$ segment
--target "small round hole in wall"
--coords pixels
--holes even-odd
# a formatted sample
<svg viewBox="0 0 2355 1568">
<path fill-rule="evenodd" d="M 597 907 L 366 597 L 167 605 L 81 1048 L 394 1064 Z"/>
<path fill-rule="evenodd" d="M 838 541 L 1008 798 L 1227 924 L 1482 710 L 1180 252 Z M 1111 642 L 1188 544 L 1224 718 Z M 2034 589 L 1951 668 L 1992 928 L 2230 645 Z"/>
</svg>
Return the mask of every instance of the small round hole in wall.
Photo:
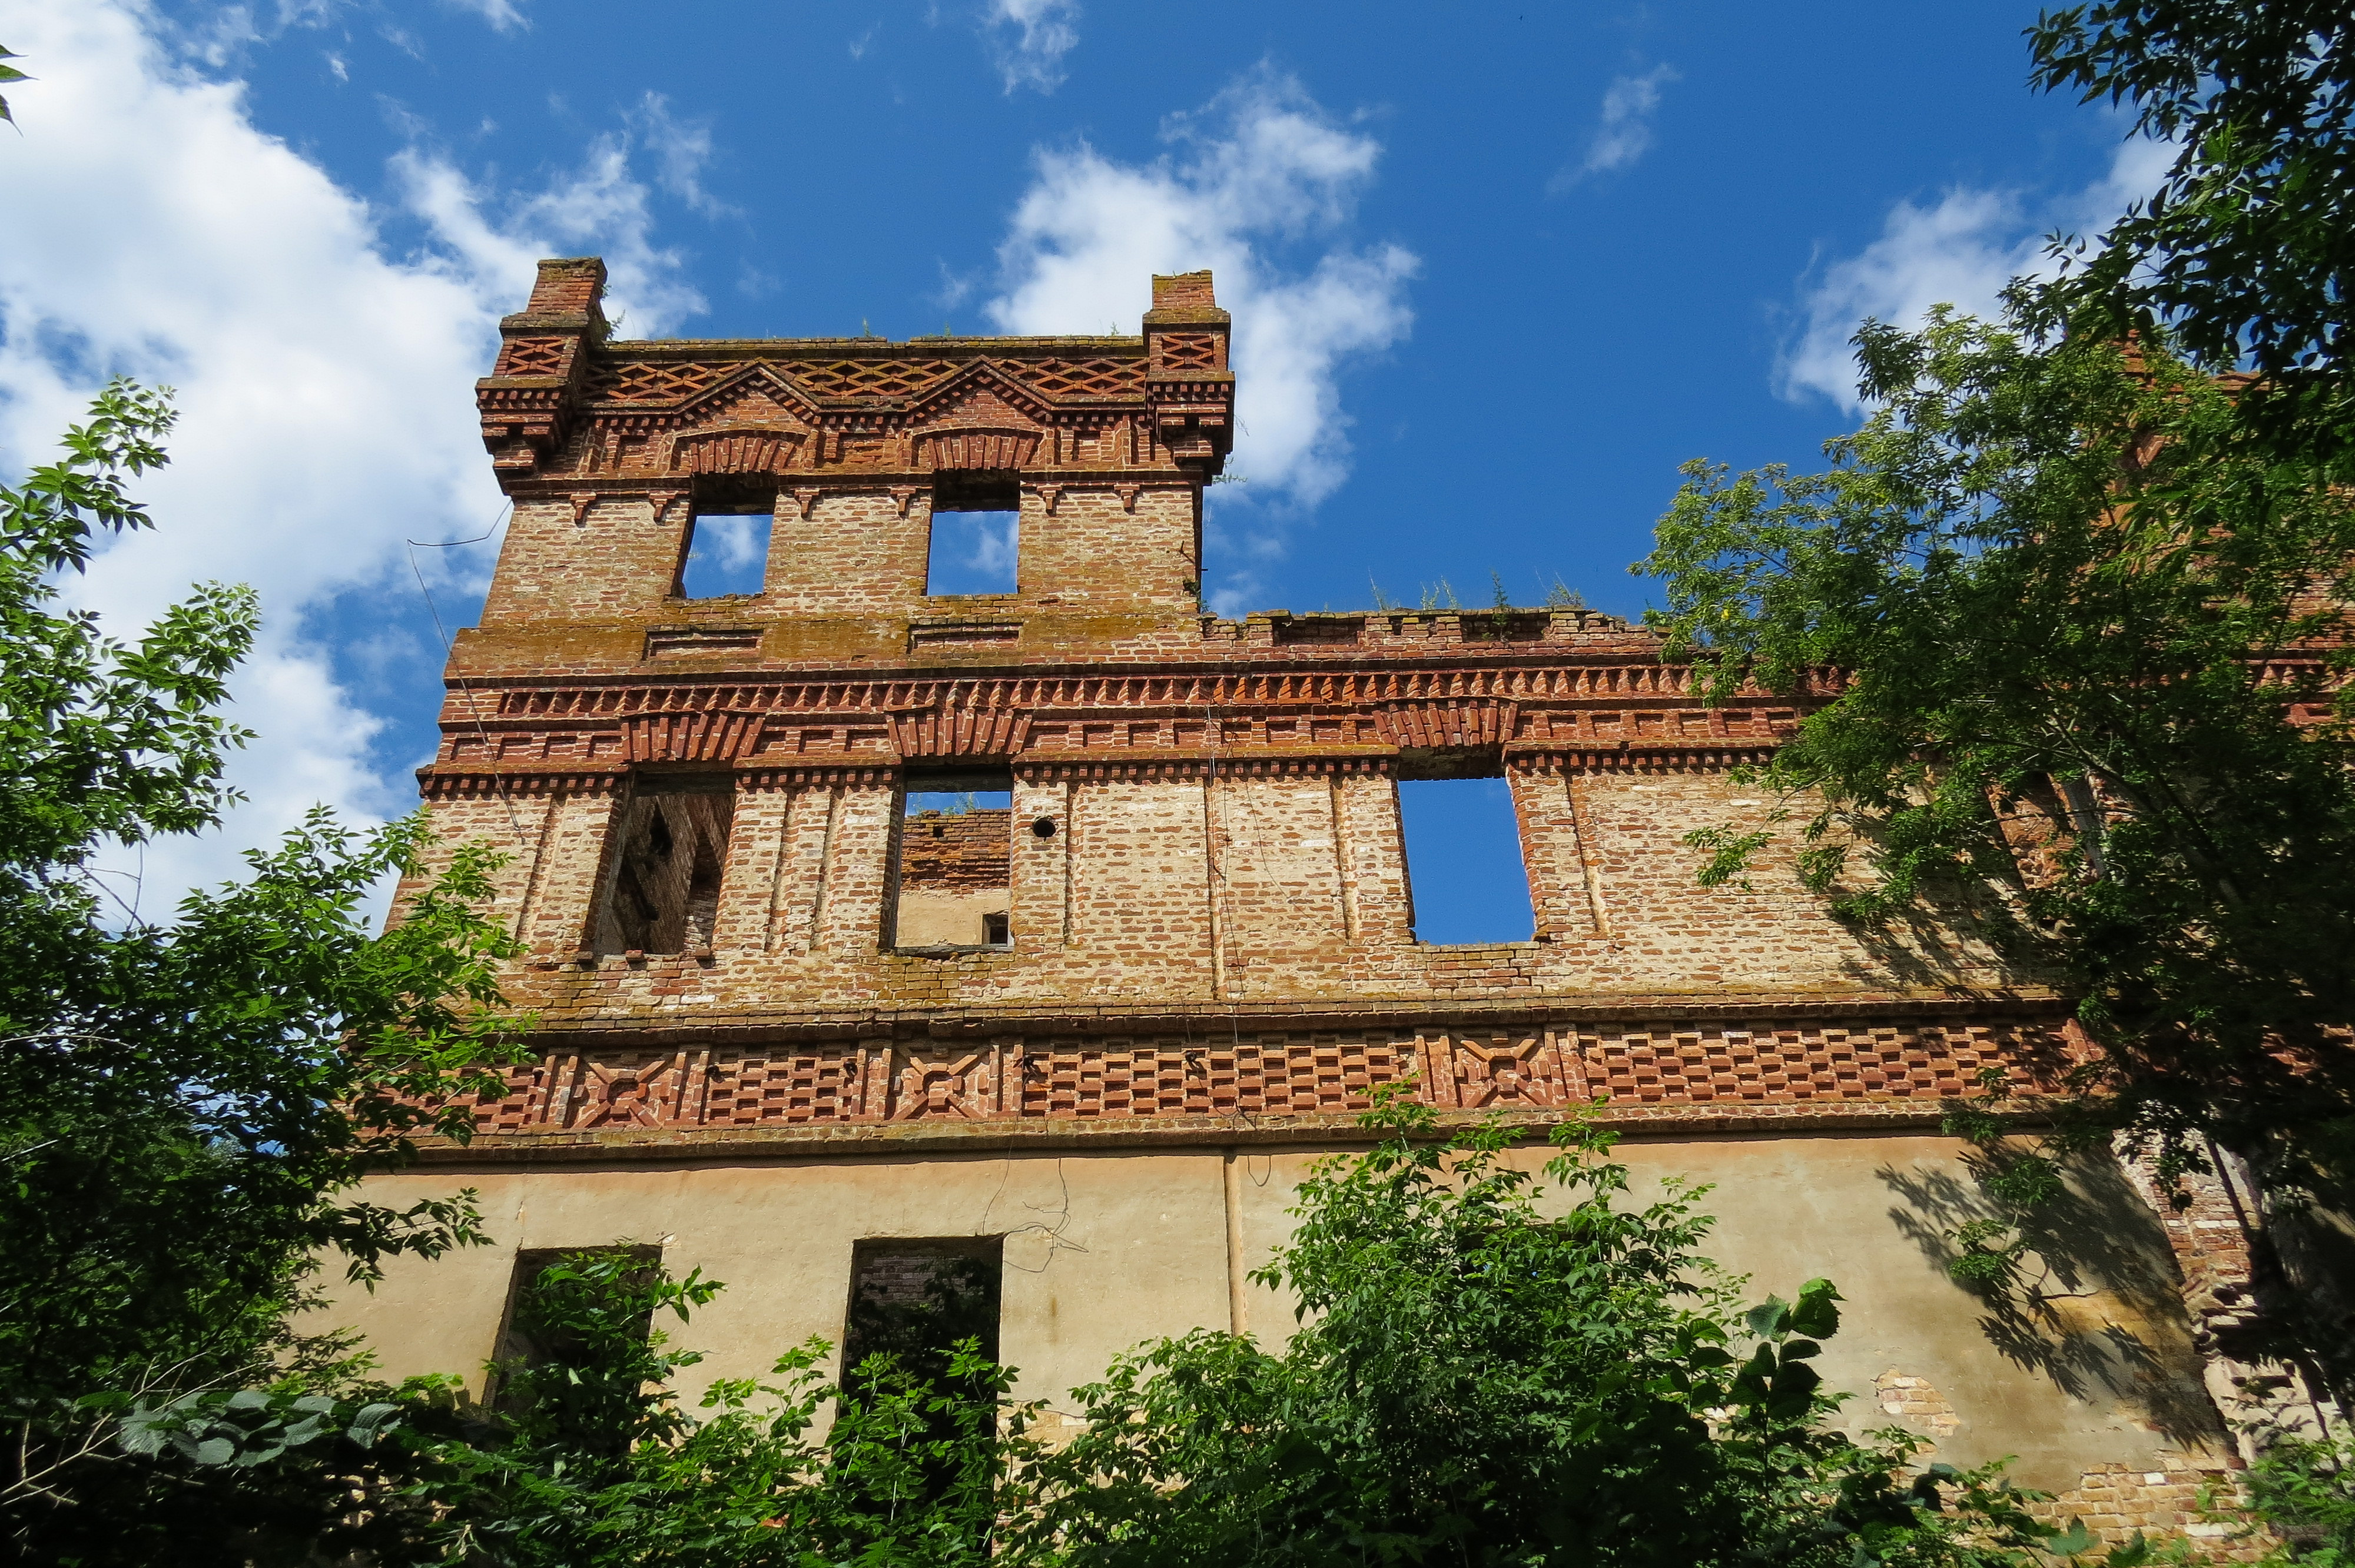
<svg viewBox="0 0 2355 1568">
<path fill-rule="evenodd" d="M 1031 831 L 1035 836 L 1042 840 L 1052 838 L 1057 831 L 1057 825 L 1052 818 L 1043 816 L 1035 820 L 1031 826 Z"/>
</svg>

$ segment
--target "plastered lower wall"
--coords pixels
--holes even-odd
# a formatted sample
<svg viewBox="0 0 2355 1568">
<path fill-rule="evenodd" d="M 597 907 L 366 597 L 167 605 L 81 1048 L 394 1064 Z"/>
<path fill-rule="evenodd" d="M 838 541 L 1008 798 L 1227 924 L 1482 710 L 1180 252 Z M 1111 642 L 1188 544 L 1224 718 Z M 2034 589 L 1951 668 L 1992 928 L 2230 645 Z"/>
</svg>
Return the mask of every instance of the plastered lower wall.
<svg viewBox="0 0 2355 1568">
<path fill-rule="evenodd" d="M 1273 1344 L 1291 1331 L 1289 1302 L 1240 1278 L 1288 1233 L 1297 1181 L 1318 1151 L 1299 1148 L 1211 1147 L 1188 1150 L 932 1154 L 927 1157 L 722 1159 L 650 1168 L 433 1169 L 371 1181 L 368 1196 L 394 1205 L 475 1188 L 495 1245 L 428 1262 L 400 1261 L 376 1293 L 344 1290 L 327 1320 L 364 1331 L 389 1375 L 456 1371 L 475 1379 L 497 1333 L 516 1249 L 584 1246 L 622 1239 L 658 1245 L 675 1274 L 697 1267 L 729 1287 L 677 1338 L 709 1355 L 697 1379 L 751 1376 L 791 1344 L 842 1334 L 854 1242 L 875 1237 L 1005 1236 L 1001 1354 L 1022 1372 L 1018 1394 L 1068 1411 L 1070 1392 L 1136 1341 L 1202 1327 L 1239 1327 Z M 2106 1164 L 2085 1176 L 2050 1253 L 2053 1311 L 2009 1320 L 1946 1276 L 1936 1234 L 1971 1189 L 1955 1141 L 1933 1135 L 1785 1137 L 1641 1139 L 1621 1145 L 1644 1202 L 1672 1175 L 1710 1187 L 1700 1205 L 1719 1219 L 1708 1250 L 1729 1272 L 1751 1276 L 1751 1299 L 1830 1277 L 1847 1298 L 1843 1326 L 1820 1363 L 1830 1385 L 1856 1393 L 1852 1425 L 1910 1425 L 1957 1465 L 2016 1454 L 2022 1483 L 2064 1492 L 2104 1467 L 2162 1475 L 2220 1463 L 2223 1439 L 2204 1394 L 2159 1224 Z M 1535 1168 L 1545 1151 L 1527 1149 L 1515 1158 Z"/>
</svg>

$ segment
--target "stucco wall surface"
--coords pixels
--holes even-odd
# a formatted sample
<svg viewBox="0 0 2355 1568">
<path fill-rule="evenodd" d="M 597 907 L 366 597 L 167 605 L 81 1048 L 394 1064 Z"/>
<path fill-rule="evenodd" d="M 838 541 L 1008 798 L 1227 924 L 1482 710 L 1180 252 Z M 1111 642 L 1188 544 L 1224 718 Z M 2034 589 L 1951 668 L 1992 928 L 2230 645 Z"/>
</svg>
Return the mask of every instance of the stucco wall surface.
<svg viewBox="0 0 2355 1568">
<path fill-rule="evenodd" d="M 1018 1394 L 1068 1412 L 1069 1392 L 1135 1341 L 1206 1326 L 1240 1326 L 1269 1343 L 1290 1334 L 1291 1304 L 1241 1277 L 1288 1234 L 1297 1183 L 1318 1150 L 1207 1148 L 1202 1150 L 697 1162 L 661 1169 L 422 1170 L 371 1181 L 369 1197 L 391 1204 L 475 1187 L 496 1244 L 429 1263 L 401 1262 L 377 1292 L 343 1291 L 328 1318 L 367 1334 L 389 1375 L 453 1370 L 476 1379 L 497 1333 L 517 1249 L 657 1243 L 675 1274 L 698 1267 L 729 1288 L 677 1337 L 709 1354 L 697 1378 L 751 1376 L 787 1345 L 842 1335 L 854 1242 L 879 1237 L 1005 1236 L 1001 1354 L 1022 1371 Z M 1825 1276 L 1847 1297 L 1843 1327 L 1820 1362 L 1830 1385 L 1856 1393 L 1851 1425 L 1910 1425 L 1958 1465 L 2015 1454 L 2024 1484 L 2062 1491 L 2105 1464 L 2153 1473 L 2217 1460 L 2223 1440 L 2202 1391 L 2165 1236 L 2111 1167 L 2086 1175 L 2045 1251 L 2050 1311 L 2007 1315 L 1946 1276 L 1937 1233 L 1974 1202 L 1957 1144 L 1934 1135 L 1636 1139 L 1620 1146 L 1644 1202 L 1675 1174 L 1710 1187 L 1700 1205 L 1719 1219 L 1708 1250 L 1759 1299 Z M 1534 1169 L 1547 1155 L 1529 1148 L 1513 1158 Z"/>
</svg>

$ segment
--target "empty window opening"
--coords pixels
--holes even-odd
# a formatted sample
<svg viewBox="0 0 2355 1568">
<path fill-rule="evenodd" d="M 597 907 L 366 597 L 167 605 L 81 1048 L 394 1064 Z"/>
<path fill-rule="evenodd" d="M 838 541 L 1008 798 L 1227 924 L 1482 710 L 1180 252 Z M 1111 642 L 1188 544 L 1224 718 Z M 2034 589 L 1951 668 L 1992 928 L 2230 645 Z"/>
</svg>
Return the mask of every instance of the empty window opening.
<svg viewBox="0 0 2355 1568">
<path fill-rule="evenodd" d="M 1465 944 L 1525 941 L 1531 938 L 1535 921 L 1509 784 L 1500 778 L 1401 781 L 1398 786 L 1415 934 L 1425 944 Z"/>
<path fill-rule="evenodd" d="M 1019 488 L 1013 477 L 995 474 L 949 474 L 936 481 L 932 503 L 926 593 L 932 596 L 1003 595 L 1018 591 Z"/>
<path fill-rule="evenodd" d="M 1003 948 L 1010 945 L 1011 778 L 1004 769 L 908 776 L 896 870 L 896 915 L 893 945 L 901 949 Z"/>
<path fill-rule="evenodd" d="M 691 599 L 757 595 L 764 593 L 767 563 L 773 522 L 773 503 L 762 503 L 757 511 L 732 511 L 699 505 L 692 520 L 679 576 L 678 594 Z"/>
<path fill-rule="evenodd" d="M 854 1401 L 886 1387 L 895 1372 L 928 1383 L 943 1393 L 965 1393 L 988 1397 L 986 1388 L 954 1389 L 948 1379 L 952 1355 L 961 1341 L 976 1341 L 980 1355 L 994 1361 L 998 1354 L 1002 1279 L 1002 1237 L 862 1240 L 854 1245 L 850 1298 L 844 1334 L 841 1385 Z"/>
<path fill-rule="evenodd" d="M 652 1309 L 641 1300 L 661 1272 L 661 1247 L 618 1243 L 591 1248 L 521 1250 L 516 1258 L 484 1403 L 499 1414 L 514 1418 L 535 1403 L 541 1372 L 585 1373 L 619 1365 L 632 1349 L 645 1342 L 652 1330 Z"/>
<path fill-rule="evenodd" d="M 711 948 L 732 814 L 733 779 L 729 774 L 680 774 L 641 779 L 619 811 L 608 885 L 600 907 L 596 948 L 602 953 L 680 954 L 708 952 Z"/>
</svg>

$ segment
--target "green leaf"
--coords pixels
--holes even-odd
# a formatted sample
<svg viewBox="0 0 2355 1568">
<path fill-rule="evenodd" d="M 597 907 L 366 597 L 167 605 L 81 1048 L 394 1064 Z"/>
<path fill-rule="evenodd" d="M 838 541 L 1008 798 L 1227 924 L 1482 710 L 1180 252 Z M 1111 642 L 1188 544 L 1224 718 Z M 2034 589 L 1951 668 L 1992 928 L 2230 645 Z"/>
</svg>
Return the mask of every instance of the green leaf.
<svg viewBox="0 0 2355 1568">
<path fill-rule="evenodd" d="M 2073 1517 L 2068 1531 L 2049 1534 L 2042 1541 L 2043 1548 L 2053 1554 L 2061 1556 L 2075 1556 L 2090 1550 L 2095 1542 L 2095 1538 L 2080 1518 Z"/>
<path fill-rule="evenodd" d="M 1840 1322 L 1837 1305 L 1842 1298 L 1829 1280 L 1812 1279 L 1803 1286 L 1789 1318 L 1788 1328 L 1794 1332 L 1813 1339 L 1828 1338 L 1837 1333 Z"/>
</svg>

